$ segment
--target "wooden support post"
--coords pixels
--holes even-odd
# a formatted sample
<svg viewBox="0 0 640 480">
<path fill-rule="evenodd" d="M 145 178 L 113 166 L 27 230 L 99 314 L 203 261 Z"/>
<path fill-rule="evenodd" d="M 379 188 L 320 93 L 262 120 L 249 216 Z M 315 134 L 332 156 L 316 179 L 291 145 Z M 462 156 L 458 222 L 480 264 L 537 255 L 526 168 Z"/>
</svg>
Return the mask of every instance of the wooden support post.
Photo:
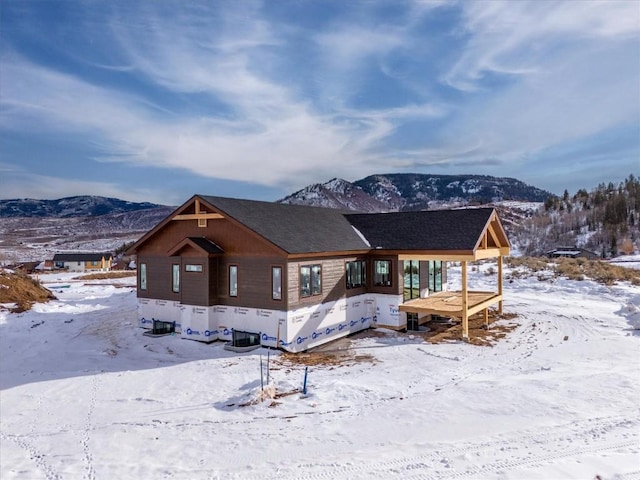
<svg viewBox="0 0 640 480">
<path fill-rule="evenodd" d="M 462 261 L 462 322 L 462 332 L 463 340 L 469 340 L 468 323 L 468 299 L 467 276 L 467 261 Z"/>
<path fill-rule="evenodd" d="M 485 308 L 484 311 L 484 317 L 486 329 L 488 330 L 489 326 L 489 321 L 488 308 Z"/>
<path fill-rule="evenodd" d="M 498 258 L 498 292 L 502 299 L 503 291 L 503 257 L 501 254 Z M 503 315 L 503 300 L 501 299 L 499 302 L 498 314 Z"/>
</svg>

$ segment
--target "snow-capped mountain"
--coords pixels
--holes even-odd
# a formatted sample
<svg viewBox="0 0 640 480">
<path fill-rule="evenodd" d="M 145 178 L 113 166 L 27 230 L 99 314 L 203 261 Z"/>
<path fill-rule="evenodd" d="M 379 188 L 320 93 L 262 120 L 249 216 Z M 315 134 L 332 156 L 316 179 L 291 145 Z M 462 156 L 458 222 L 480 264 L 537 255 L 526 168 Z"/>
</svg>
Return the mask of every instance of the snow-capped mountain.
<svg viewBox="0 0 640 480">
<path fill-rule="evenodd" d="M 456 204 L 464 205 L 468 204 L 496 202 L 507 200 L 531 202 L 543 202 L 551 193 L 526 184 L 514 178 L 510 178 L 475 175 L 385 174 L 383 175 L 372 175 L 352 183 L 341 179 L 333 179 L 323 184 L 311 185 L 280 200 L 281 203 L 297 204 L 349 209 L 367 212 L 413 210 L 433 208 L 445 203 L 449 206 Z"/>
<path fill-rule="evenodd" d="M 395 209 L 383 201 L 370 195 L 354 184 L 342 179 L 336 178 L 322 184 L 318 183 L 309 186 L 280 200 L 278 202 L 292 204 L 316 206 L 330 208 L 363 211 L 382 211 Z"/>
</svg>

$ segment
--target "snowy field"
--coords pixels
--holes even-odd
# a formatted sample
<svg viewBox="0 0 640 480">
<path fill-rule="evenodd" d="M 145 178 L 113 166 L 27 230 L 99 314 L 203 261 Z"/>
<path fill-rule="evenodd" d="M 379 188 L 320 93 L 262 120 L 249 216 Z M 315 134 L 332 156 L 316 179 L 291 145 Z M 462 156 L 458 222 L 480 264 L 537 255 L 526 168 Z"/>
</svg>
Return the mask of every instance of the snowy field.
<svg viewBox="0 0 640 480">
<path fill-rule="evenodd" d="M 612 264 L 628 268 L 632 268 L 640 270 L 640 254 L 636 254 L 632 255 L 622 255 L 608 261 Z"/>
<path fill-rule="evenodd" d="M 375 359 L 336 366 L 311 366 L 308 396 L 296 394 L 245 406 L 260 393 L 260 356 L 266 361 L 266 349 L 238 355 L 224 350 L 221 342 L 208 345 L 173 337 L 149 338 L 136 326 L 134 278 L 95 282 L 73 281 L 70 275 L 43 276 L 59 299 L 19 315 L 0 310 L 0 479 L 389 479 L 595 479 L 640 479 L 640 332 L 630 327 L 640 316 L 640 288 L 625 284 L 607 287 L 588 281 L 539 282 L 536 278 L 505 280 L 505 312 L 516 313 L 519 326 L 493 347 L 480 347 L 460 342 L 432 345 L 416 336 L 377 331 L 336 345 L 350 344 L 355 354 Z M 278 354 L 271 352 L 271 382 L 281 394 L 301 387 L 304 367 L 280 363 Z M 471 271 L 470 287 L 495 289 L 495 276 L 485 275 L 491 263 Z M 459 287 L 460 269 L 449 269 L 450 287 Z"/>
</svg>

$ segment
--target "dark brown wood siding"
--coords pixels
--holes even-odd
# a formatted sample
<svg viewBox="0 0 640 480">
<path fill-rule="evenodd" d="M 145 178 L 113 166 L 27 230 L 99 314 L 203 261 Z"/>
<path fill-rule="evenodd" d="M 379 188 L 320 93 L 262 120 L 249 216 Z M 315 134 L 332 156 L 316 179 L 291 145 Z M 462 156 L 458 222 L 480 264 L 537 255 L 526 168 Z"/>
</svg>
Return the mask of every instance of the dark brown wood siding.
<svg viewBox="0 0 640 480">
<path fill-rule="evenodd" d="M 343 283 L 346 297 L 350 297 L 359 295 L 363 294 L 367 292 L 367 286 L 370 282 L 369 278 L 372 272 L 371 265 L 368 261 L 366 256 L 353 256 L 355 257 L 343 258 L 343 270 L 344 274 L 343 279 Z M 363 286 L 361 287 L 346 289 L 346 263 L 352 261 L 364 261 L 365 269 L 364 276 L 365 274 L 365 281 Z"/>
<path fill-rule="evenodd" d="M 209 284 L 210 272 L 208 258 L 204 257 L 197 257 L 189 256 L 187 257 L 182 257 L 181 274 L 181 283 L 180 287 L 181 293 L 181 303 L 189 305 L 206 306 L 210 306 L 214 304 L 211 299 Z M 186 264 L 202 265 L 203 272 L 190 272 L 186 271 Z"/>
<path fill-rule="evenodd" d="M 286 286 L 287 273 L 286 268 L 286 258 L 275 256 L 264 257 L 254 256 L 224 256 L 219 258 L 217 281 L 219 286 L 217 298 L 217 304 L 253 308 L 260 308 L 274 310 L 282 310 L 286 308 L 287 295 Z M 272 266 L 282 266 L 283 282 L 282 300 L 276 300 L 272 298 Z M 236 265 L 238 269 L 238 297 L 229 296 L 229 265 Z"/>
<path fill-rule="evenodd" d="M 138 287 L 138 297 L 180 301 L 185 304 L 206 306 L 218 304 L 281 310 L 286 303 L 286 288 L 283 289 L 283 300 L 272 300 L 271 266 L 282 266 L 284 283 L 287 277 L 285 253 L 252 231 L 232 220 L 224 218 L 207 220 L 207 227 L 199 227 L 196 220 L 171 220 L 138 248 L 138 263 L 147 263 L 147 289 L 143 291 Z M 178 252 L 175 257 L 169 257 L 168 252 L 188 237 L 206 237 L 224 250 L 224 254 L 208 254 L 202 250 L 188 246 Z M 230 264 L 238 265 L 239 297 L 229 297 L 228 268 Z M 171 265 L 176 262 L 180 263 L 181 283 L 180 293 L 172 292 L 172 276 Z M 203 264 L 203 272 L 186 272 L 184 266 L 188 263 Z"/>
<path fill-rule="evenodd" d="M 209 286 L 209 305 L 217 305 L 219 302 L 220 280 L 220 267 L 219 267 L 221 260 L 220 256 L 216 256 L 208 258 L 209 278 L 208 276 Z"/>
<path fill-rule="evenodd" d="M 286 283 L 287 279 L 286 262 L 280 257 L 211 257 L 213 258 L 139 256 L 139 263 L 147 263 L 147 290 L 140 290 L 138 280 L 138 297 L 180 301 L 185 304 L 202 306 L 225 305 L 280 310 L 285 309 L 287 300 Z M 281 266 L 283 274 L 283 297 L 280 301 L 272 298 L 272 266 Z M 236 265 L 238 269 L 238 297 L 229 296 L 229 265 Z M 180 293 L 172 292 L 172 265 L 177 262 L 181 264 Z M 203 264 L 203 272 L 185 272 L 185 264 Z"/>
<path fill-rule="evenodd" d="M 393 294 L 403 294 L 403 284 L 404 280 L 403 273 L 403 262 L 398 260 L 398 256 L 390 255 L 379 256 L 371 256 L 367 264 L 367 271 L 370 272 L 367 276 L 367 291 L 372 293 Z M 374 268 L 374 260 L 391 260 L 391 270 L 392 286 L 377 286 L 373 284 Z"/>
<path fill-rule="evenodd" d="M 207 227 L 197 227 L 197 220 L 174 220 L 169 222 L 142 245 L 137 252 L 139 256 L 150 255 L 160 256 L 165 254 L 172 248 L 187 237 L 206 237 L 218 245 L 227 255 L 272 255 L 285 254 L 275 246 L 250 230 L 228 219 L 207 220 Z"/>
<path fill-rule="evenodd" d="M 180 263 L 180 258 L 164 256 L 150 255 L 138 255 L 138 265 L 142 264 L 146 264 L 147 276 L 147 290 L 140 290 L 140 280 L 138 277 L 138 297 L 168 300 L 173 301 L 180 301 L 180 293 L 174 293 L 172 290 L 172 265 L 175 263 Z"/>
</svg>

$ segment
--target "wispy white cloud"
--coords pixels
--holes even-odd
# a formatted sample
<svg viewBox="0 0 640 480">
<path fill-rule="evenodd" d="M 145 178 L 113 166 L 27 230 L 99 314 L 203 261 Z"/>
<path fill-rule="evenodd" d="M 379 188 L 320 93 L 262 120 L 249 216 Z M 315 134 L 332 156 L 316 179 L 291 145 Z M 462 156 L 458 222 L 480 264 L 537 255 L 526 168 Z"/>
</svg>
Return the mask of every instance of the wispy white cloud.
<svg viewBox="0 0 640 480">
<path fill-rule="evenodd" d="M 545 64 L 550 58 L 567 55 L 567 47 L 574 52 L 577 45 L 600 40 L 611 41 L 636 38 L 640 30 L 640 10 L 636 1 L 593 0 L 589 1 L 542 1 L 522 0 L 517 2 L 499 1 L 467 2 L 462 3 L 464 23 L 458 33 L 470 37 L 460 58 L 442 78 L 446 83 L 462 90 L 474 90 L 479 88 L 478 83 L 485 73 L 533 74 L 545 70 Z M 585 48 L 593 48 L 587 44 Z"/>
<path fill-rule="evenodd" d="M 455 64 L 443 77 L 449 85 L 465 92 L 466 103 L 451 118 L 432 146 L 437 150 L 446 151 L 457 145 L 474 145 L 446 162 L 447 166 L 474 165 L 482 173 L 492 173 L 485 160 L 490 158 L 501 164 L 500 173 L 521 177 L 525 171 L 532 178 L 545 178 L 544 184 L 558 184 L 552 179 L 573 170 L 577 178 L 583 169 L 593 169 L 580 159 L 555 158 L 553 149 L 564 145 L 587 142 L 614 129 L 640 123 L 640 92 L 638 85 L 640 74 L 640 12 L 637 2 L 520 2 L 468 2 L 460 5 L 464 8 L 466 47 Z M 616 157 L 621 169 L 633 168 L 634 162 L 627 154 L 626 159 Z M 613 149 L 609 158 L 618 156 Z"/>
<path fill-rule="evenodd" d="M 116 2 L 98 17 L 87 7 L 76 27 L 85 38 L 100 24 L 101 55 L 93 55 L 92 49 L 72 51 L 74 60 L 110 76 L 107 82 L 71 69 L 42 64 L 15 53 L 3 53 L 0 127 L 8 131 L 42 130 L 74 135 L 91 147 L 93 161 L 183 170 L 202 177 L 244 181 L 289 189 L 337 176 L 352 180 L 379 170 L 448 168 L 469 171 L 472 164 L 485 173 L 512 174 L 535 154 L 640 120 L 640 95 L 637 88 L 640 61 L 628 53 L 638 53 L 639 12 L 626 2 L 407 2 L 393 22 L 379 16 L 378 3 L 364 4 L 356 19 L 336 15 L 309 32 L 294 24 L 266 15 L 260 2 L 200 4 Z M 450 19 L 463 19 L 452 31 L 431 31 L 438 13 L 446 10 Z M 429 43 L 432 35 L 446 36 L 446 59 L 430 64 L 440 54 Z M 373 78 L 367 101 L 361 103 L 362 85 Z M 385 102 L 376 102 L 376 86 L 385 87 Z"/>
<path fill-rule="evenodd" d="M 177 93 L 200 93 L 229 107 L 228 113 L 213 112 L 195 117 L 164 111 L 137 95 L 90 84 L 82 79 L 30 63 L 18 57 L 6 62 L 8 92 L 6 105 L 14 114 L 8 122 L 30 124 L 36 120 L 49 128 L 87 132 L 93 143 L 101 146 L 95 160 L 190 170 L 197 175 L 233 180 L 250 181 L 272 186 L 298 187 L 326 176 L 358 177 L 372 165 L 390 161 L 383 152 L 384 142 L 400 122 L 408 118 L 441 116 L 446 108 L 432 103 L 406 105 L 393 108 L 362 111 L 334 105 L 327 111 L 318 111 L 312 102 L 300 96 L 295 77 L 289 83 L 273 80 L 257 58 L 268 49 L 277 48 L 280 41 L 267 24 L 250 10 L 242 14 L 219 12 L 216 27 L 199 19 L 202 12 L 184 11 L 170 17 L 160 15 L 154 10 L 147 9 L 135 29 L 117 17 L 111 21 L 110 28 L 121 50 L 122 61 L 128 72 L 134 72 L 148 82 Z M 341 28 L 318 38 L 333 52 L 341 52 L 338 62 L 329 71 L 341 70 L 365 60 L 376 52 L 387 53 L 402 42 L 399 36 L 365 30 L 354 31 Z"/>
<path fill-rule="evenodd" d="M 136 96 L 98 87 L 68 75 L 54 72 L 18 59 L 4 65 L 6 96 L 5 106 L 10 115 L 4 115 L 2 121 L 5 128 L 25 128 L 36 123 L 49 129 L 82 132 L 92 141 L 101 144 L 102 161 L 123 162 L 160 167 L 185 169 L 202 176 L 255 182 L 270 185 L 301 185 L 314 179 L 339 174 L 354 175 L 372 155 L 373 148 L 393 128 L 383 119 L 342 118 L 339 122 L 334 117 L 318 115 L 305 103 L 287 99 L 287 95 L 279 95 L 273 104 L 263 101 L 262 108 L 252 107 L 229 120 L 217 118 L 191 118 L 178 115 L 158 115 Z M 247 89 L 245 102 L 250 103 L 252 92 Z"/>
</svg>

